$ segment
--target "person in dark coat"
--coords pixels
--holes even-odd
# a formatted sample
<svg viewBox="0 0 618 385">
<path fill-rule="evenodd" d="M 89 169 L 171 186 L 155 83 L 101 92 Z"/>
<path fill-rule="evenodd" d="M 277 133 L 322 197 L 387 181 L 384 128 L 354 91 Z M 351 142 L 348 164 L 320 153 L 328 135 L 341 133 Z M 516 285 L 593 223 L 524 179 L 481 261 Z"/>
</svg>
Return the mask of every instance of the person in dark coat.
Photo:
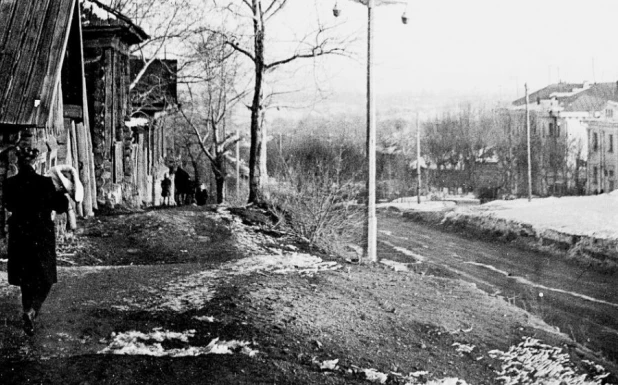
<svg viewBox="0 0 618 385">
<path fill-rule="evenodd" d="M 57 281 L 56 258 L 56 244 L 54 223 L 52 219 L 52 211 L 62 213 L 67 211 L 69 202 L 64 192 L 56 190 L 51 178 L 37 174 L 34 168 L 38 155 L 38 150 L 29 148 L 17 148 L 18 164 L 19 170 L 18 174 L 7 179 L 4 186 L 4 201 L 6 210 L 11 213 L 8 223 L 8 284 L 20 286 L 22 295 L 24 331 L 29 335 L 34 335 L 34 322 L 53 285 Z"/>
<path fill-rule="evenodd" d="M 205 184 L 202 184 L 197 187 L 197 190 L 195 194 L 196 204 L 199 206 L 205 205 L 207 203 L 208 197 L 208 192 L 206 188 Z"/>
<path fill-rule="evenodd" d="M 174 179 L 175 195 L 176 205 L 184 205 L 186 202 L 187 194 L 190 187 L 189 184 L 189 176 L 188 172 L 183 169 L 182 167 L 178 166 L 177 170 L 176 170 Z"/>
<path fill-rule="evenodd" d="M 171 183 L 172 185 L 171 179 L 169 178 L 167 174 L 165 174 L 163 179 L 161 183 L 161 188 L 162 204 L 164 206 L 168 206 L 169 204 L 171 188 Z"/>
</svg>

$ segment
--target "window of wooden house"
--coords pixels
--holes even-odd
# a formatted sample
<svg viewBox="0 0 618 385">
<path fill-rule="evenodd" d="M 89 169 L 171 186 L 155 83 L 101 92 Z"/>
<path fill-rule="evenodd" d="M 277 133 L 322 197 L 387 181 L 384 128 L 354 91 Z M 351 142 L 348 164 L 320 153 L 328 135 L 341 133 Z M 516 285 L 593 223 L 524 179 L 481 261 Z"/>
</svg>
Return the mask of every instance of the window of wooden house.
<svg viewBox="0 0 618 385">
<path fill-rule="evenodd" d="M 554 135 L 554 125 L 551 121 L 549 124 L 549 135 L 550 137 Z"/>
<path fill-rule="evenodd" d="M 596 183 L 597 182 L 598 174 L 598 168 L 599 167 L 595 166 L 593 168 L 593 183 Z"/>
<path fill-rule="evenodd" d="M 593 151 L 598 151 L 598 135 L 595 131 L 595 133 L 593 133 Z"/>
<path fill-rule="evenodd" d="M 613 111 L 614 113 L 613 109 L 607 109 L 606 108 L 605 113 L 606 118 L 613 118 Z"/>
<path fill-rule="evenodd" d="M 612 152 L 614 151 L 613 140 L 613 135 L 611 134 L 609 134 L 608 143 L 608 152 Z"/>
<path fill-rule="evenodd" d="M 556 136 L 559 137 L 560 135 L 560 124 L 557 124 L 556 127 Z"/>
</svg>

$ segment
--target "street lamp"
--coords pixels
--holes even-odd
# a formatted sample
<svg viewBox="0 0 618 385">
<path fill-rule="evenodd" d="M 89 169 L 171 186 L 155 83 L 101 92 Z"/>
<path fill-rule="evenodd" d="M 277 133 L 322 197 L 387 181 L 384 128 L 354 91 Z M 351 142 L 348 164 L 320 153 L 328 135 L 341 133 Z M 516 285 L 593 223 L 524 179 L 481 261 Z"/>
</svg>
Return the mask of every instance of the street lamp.
<svg viewBox="0 0 618 385">
<path fill-rule="evenodd" d="M 335 17 L 339 17 L 341 12 L 339 8 L 338 7 L 337 3 L 336 2 L 333 8 L 333 14 Z"/>
<path fill-rule="evenodd" d="M 393 0 L 353 0 L 367 6 L 368 13 L 367 34 L 367 140 L 367 168 L 368 172 L 367 183 L 367 194 L 366 234 L 367 242 L 364 248 L 364 257 L 371 262 L 377 262 L 377 229 L 376 206 L 376 124 L 373 61 L 374 43 L 373 44 L 374 26 L 373 10 L 376 6 L 376 2 L 385 4 L 400 3 L 403 1 Z M 334 17 L 338 17 L 341 12 L 335 3 L 333 10 Z M 405 13 L 402 16 L 402 23 L 407 24 L 407 17 Z"/>
</svg>

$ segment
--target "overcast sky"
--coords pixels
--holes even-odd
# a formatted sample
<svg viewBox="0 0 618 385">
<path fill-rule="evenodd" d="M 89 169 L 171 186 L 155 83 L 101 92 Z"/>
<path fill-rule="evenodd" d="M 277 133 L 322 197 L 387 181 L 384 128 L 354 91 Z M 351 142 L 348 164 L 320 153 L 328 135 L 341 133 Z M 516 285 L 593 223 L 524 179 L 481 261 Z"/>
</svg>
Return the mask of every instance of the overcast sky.
<svg viewBox="0 0 618 385">
<path fill-rule="evenodd" d="M 376 11 L 376 67 L 378 93 L 414 92 L 423 90 L 459 94 L 482 93 L 501 93 L 507 100 L 523 95 L 524 82 L 528 83 L 531 91 L 560 80 L 571 82 L 593 81 L 600 82 L 618 80 L 618 47 L 615 43 L 618 35 L 618 0 L 523 0 L 513 1 L 491 0 L 415 0 L 400 4 L 378 7 Z M 366 28 L 367 16 L 366 7 L 350 0 L 337 0 L 342 15 L 336 19 L 331 15 L 335 0 L 293 0 L 277 18 L 282 30 L 301 30 L 300 26 L 315 21 L 316 14 L 325 23 L 342 23 L 341 33 L 357 35 L 359 40 L 348 48 L 359 53 L 359 60 L 329 59 L 320 70 L 320 74 L 334 89 L 364 92 Z M 401 24 L 401 15 L 405 10 L 408 17 L 408 25 Z"/>
</svg>

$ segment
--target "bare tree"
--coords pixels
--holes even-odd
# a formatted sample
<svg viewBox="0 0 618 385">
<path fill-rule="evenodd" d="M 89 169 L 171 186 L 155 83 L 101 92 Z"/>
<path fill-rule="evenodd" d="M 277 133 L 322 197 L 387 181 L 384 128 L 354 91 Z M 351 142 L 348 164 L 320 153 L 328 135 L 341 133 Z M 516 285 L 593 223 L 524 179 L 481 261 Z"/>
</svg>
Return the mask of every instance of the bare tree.
<svg viewBox="0 0 618 385">
<path fill-rule="evenodd" d="M 200 98 L 192 94 L 190 107 L 194 108 L 187 114 L 184 107 L 179 110 L 188 124 L 201 151 L 209 161 L 215 178 L 217 203 L 222 203 L 225 199 L 224 187 L 227 176 L 227 162 L 232 146 L 240 139 L 236 133 L 227 133 L 226 130 L 230 115 L 231 107 L 241 99 L 244 94 L 235 92 L 233 86 L 238 70 L 233 53 L 220 34 L 204 33 L 201 40 L 196 47 L 196 55 L 202 69 L 203 75 L 207 80 Z"/>
<path fill-rule="evenodd" d="M 341 41 L 336 41 L 329 33 L 333 27 L 326 27 L 317 20 L 314 30 L 299 38 L 288 36 L 278 36 L 279 39 L 297 39 L 297 48 L 282 57 L 274 58 L 267 58 L 267 47 L 270 41 L 268 37 L 268 27 L 275 17 L 288 4 L 288 0 L 242 0 L 239 5 L 234 2 L 229 2 L 222 8 L 236 17 L 241 24 L 249 20 L 251 26 L 246 34 L 225 34 L 227 44 L 250 61 L 253 68 L 253 92 L 249 108 L 251 112 L 250 127 L 250 139 L 251 143 L 249 165 L 249 203 L 257 203 L 263 200 L 262 193 L 262 187 L 264 179 L 267 175 L 263 129 L 265 102 L 264 88 L 266 75 L 289 63 L 302 59 L 316 58 L 320 56 L 332 54 L 346 54 Z"/>
</svg>

